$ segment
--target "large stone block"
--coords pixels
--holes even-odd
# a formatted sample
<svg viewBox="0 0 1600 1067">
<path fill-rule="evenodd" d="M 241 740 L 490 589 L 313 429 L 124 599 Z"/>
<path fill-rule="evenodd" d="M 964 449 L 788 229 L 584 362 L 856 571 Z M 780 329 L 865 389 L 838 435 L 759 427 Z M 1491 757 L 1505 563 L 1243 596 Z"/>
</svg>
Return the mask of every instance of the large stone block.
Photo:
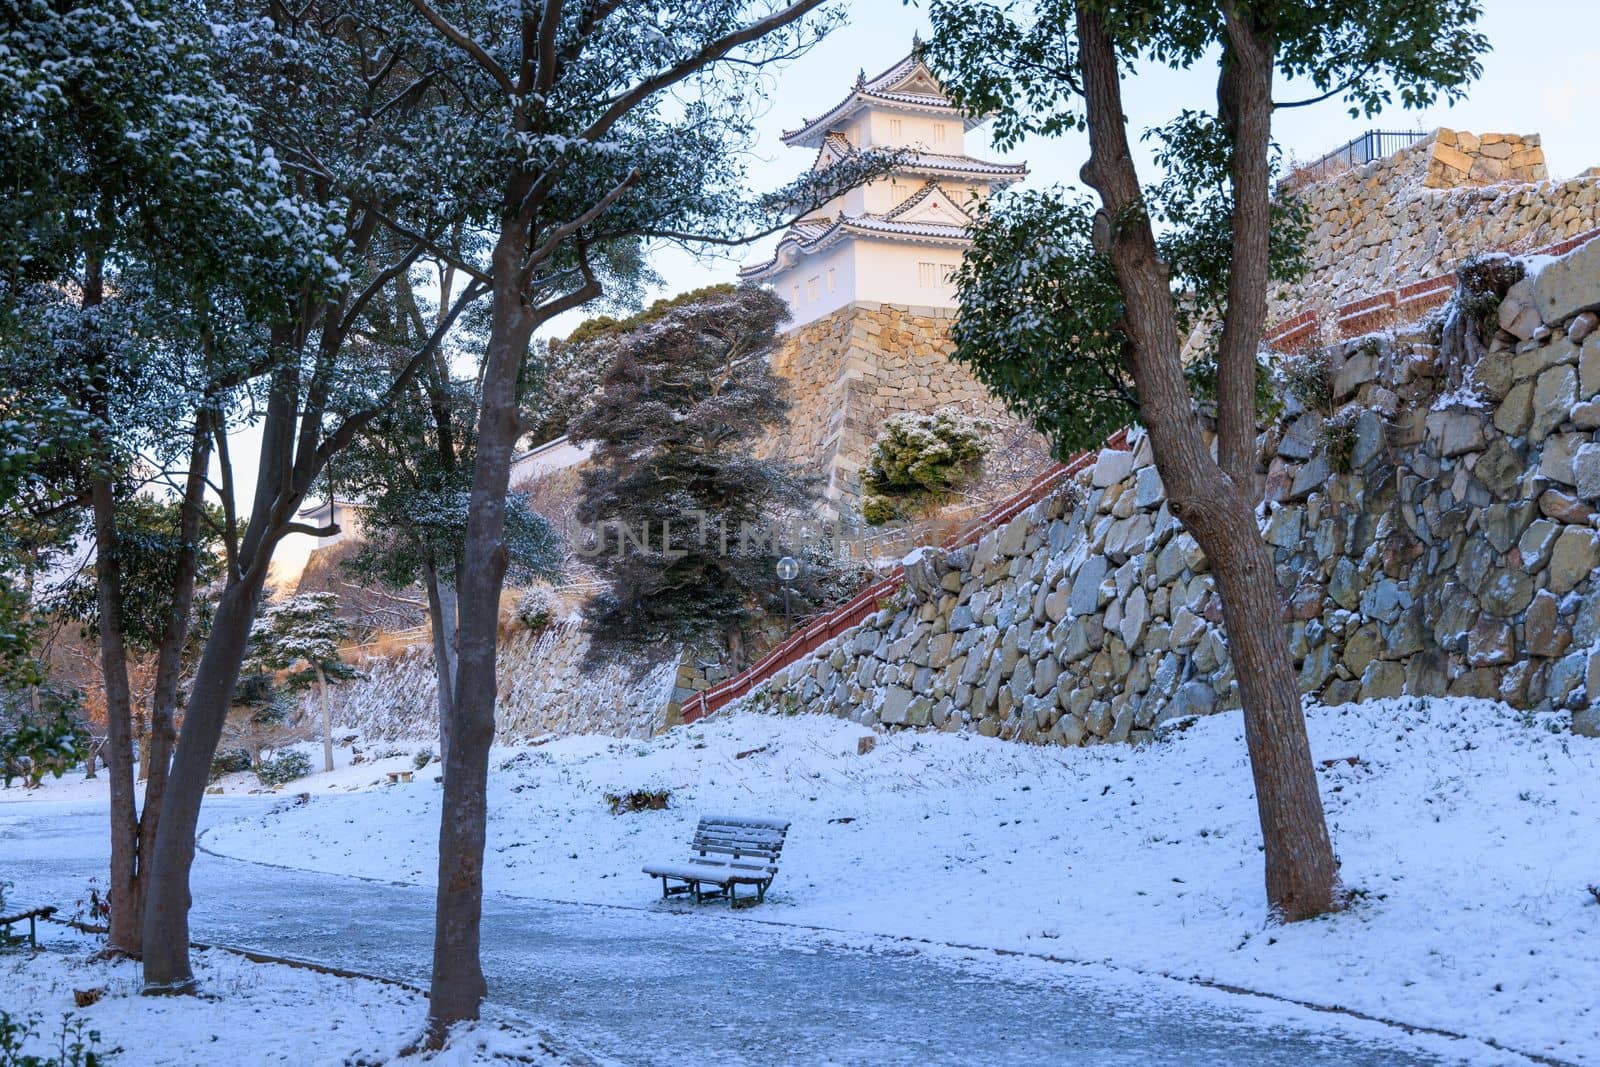
<svg viewBox="0 0 1600 1067">
<path fill-rule="evenodd" d="M 1595 239 L 1566 255 L 1548 264 L 1538 276 L 1533 287 L 1534 304 L 1546 323 L 1559 323 L 1584 310 L 1600 307 L 1600 239 Z"/>
</svg>

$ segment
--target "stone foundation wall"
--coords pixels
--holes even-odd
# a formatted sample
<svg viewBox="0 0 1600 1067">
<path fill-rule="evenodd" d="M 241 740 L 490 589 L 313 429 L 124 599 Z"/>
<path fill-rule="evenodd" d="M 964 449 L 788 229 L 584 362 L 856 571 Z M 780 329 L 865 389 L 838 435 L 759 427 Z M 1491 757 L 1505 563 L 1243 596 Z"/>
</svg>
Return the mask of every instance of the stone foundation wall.
<svg viewBox="0 0 1600 1067">
<path fill-rule="evenodd" d="M 1547 181 L 1538 135 L 1472 134 L 1444 129 L 1400 153 L 1296 190 L 1310 214 L 1312 270 L 1303 281 L 1274 294 L 1273 319 L 1280 322 L 1309 307 L 1332 308 L 1382 290 L 1446 273 L 1471 254 L 1494 251 L 1524 251 L 1558 242 L 1600 226 L 1600 183 L 1592 173 L 1560 182 Z"/>
<path fill-rule="evenodd" d="M 556 623 L 535 634 L 519 628 L 500 640 L 495 738 L 502 743 L 525 742 L 546 734 L 594 733 L 649 738 L 663 725 L 679 664 L 675 648 L 658 660 L 631 663 L 612 661 L 599 670 L 585 671 L 583 665 L 590 641 L 577 622 Z M 371 659 L 360 665 L 364 678 L 329 690 L 334 719 L 341 728 L 359 730 L 366 736 L 389 740 L 438 736 L 437 691 L 431 648 L 423 643 L 393 657 Z"/>
<path fill-rule="evenodd" d="M 953 346 L 948 334 L 953 310 L 860 302 L 797 329 L 787 336 L 773 360 L 774 371 L 788 381 L 792 406 L 786 430 L 763 446 L 769 454 L 779 455 L 827 477 L 827 498 L 840 508 L 854 508 L 860 501 L 860 470 L 885 417 L 903 411 L 927 412 L 947 406 L 1000 419 L 1004 410 L 966 370 L 949 359 Z"/>
<path fill-rule="evenodd" d="M 1599 729 L 1592 698 L 1600 698 L 1600 437 L 1600 330 L 1600 240 L 1584 246 L 1513 289 L 1500 310 L 1505 324 L 1485 353 L 1440 352 L 1438 319 L 1401 335 L 1376 335 L 1343 344 L 1328 356 L 1330 402 L 1320 411 L 1291 398 L 1283 420 L 1261 436 L 1267 503 L 1262 532 L 1272 547 L 1301 690 L 1330 703 L 1407 694 L 1494 697 L 1520 708 L 1571 708 L 1576 730 Z M 1163 720 L 1237 706 L 1219 602 L 1205 554 L 1169 511 L 1146 441 L 1130 452 L 1106 452 L 1078 481 L 962 551 L 920 550 L 900 600 L 773 678 L 748 700 L 758 705 L 832 713 L 889 727 L 955 730 L 1069 745 L 1137 739 Z"/>
</svg>

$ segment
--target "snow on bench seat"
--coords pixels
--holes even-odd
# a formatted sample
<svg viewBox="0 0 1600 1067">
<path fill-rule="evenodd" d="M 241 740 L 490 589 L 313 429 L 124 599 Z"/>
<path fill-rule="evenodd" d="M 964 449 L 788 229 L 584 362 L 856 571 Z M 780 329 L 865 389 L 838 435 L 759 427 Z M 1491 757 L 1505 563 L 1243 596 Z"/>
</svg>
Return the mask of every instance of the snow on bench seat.
<svg viewBox="0 0 1600 1067">
<path fill-rule="evenodd" d="M 783 820 L 756 817 L 706 816 L 699 821 L 687 860 L 681 863 L 658 863 L 645 865 L 642 872 L 662 879 L 663 897 L 692 893 L 698 903 L 708 898 L 726 897 L 732 906 L 739 906 L 735 885 L 753 885 L 757 889 L 755 903 L 760 902 L 777 871 L 778 860 L 789 823 Z M 716 890 L 707 892 L 703 886 L 717 886 Z"/>
</svg>

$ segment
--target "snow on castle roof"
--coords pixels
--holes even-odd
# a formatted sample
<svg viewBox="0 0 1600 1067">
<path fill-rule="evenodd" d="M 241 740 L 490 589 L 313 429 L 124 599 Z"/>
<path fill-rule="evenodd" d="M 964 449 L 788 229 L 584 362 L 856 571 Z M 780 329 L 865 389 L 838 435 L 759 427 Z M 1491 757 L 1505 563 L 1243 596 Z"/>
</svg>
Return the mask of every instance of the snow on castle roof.
<svg viewBox="0 0 1600 1067">
<path fill-rule="evenodd" d="M 874 78 L 859 77 L 851 93 L 831 109 L 794 130 L 785 132 L 781 139 L 790 146 L 818 147 L 835 127 L 865 106 L 875 105 L 904 110 L 931 111 L 962 119 L 965 129 L 971 130 L 985 121 L 985 117 L 965 115 L 953 105 L 932 71 L 923 62 L 914 51 Z"/>
</svg>

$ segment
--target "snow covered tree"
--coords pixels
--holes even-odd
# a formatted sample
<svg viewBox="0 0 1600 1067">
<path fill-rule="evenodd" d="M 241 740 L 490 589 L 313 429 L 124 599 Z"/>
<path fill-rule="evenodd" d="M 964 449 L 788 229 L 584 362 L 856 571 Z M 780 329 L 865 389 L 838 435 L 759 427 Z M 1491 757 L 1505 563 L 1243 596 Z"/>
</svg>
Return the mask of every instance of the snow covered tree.
<svg viewBox="0 0 1600 1067">
<path fill-rule="evenodd" d="M 0 206 L 0 311 L 11 343 L 44 368 L 48 408 L 75 412 L 84 445 L 66 472 L 69 499 L 88 504 L 93 516 L 101 658 L 106 695 L 111 811 L 110 945 L 135 956 L 141 951 L 142 901 L 166 786 L 178 668 L 193 591 L 193 559 L 178 564 L 152 700 L 152 771 L 142 814 L 136 809 L 132 776 L 132 736 L 117 511 L 139 487 L 125 475 L 137 466 L 174 475 L 194 543 L 213 436 L 224 428 L 223 400 L 252 377 L 240 335 L 270 293 L 317 287 L 323 279 L 329 220 L 286 192 L 275 162 L 252 141 L 247 111 L 212 75 L 213 29 L 194 7 L 161 0 L 92 0 L 66 5 L 29 0 L 9 6 L 0 34 L 0 179 L 9 193 Z"/>
<path fill-rule="evenodd" d="M 421 583 L 426 594 L 438 693 L 441 763 L 448 752 L 451 699 L 454 691 L 458 605 L 456 591 L 469 498 L 475 405 L 472 382 L 452 381 L 442 363 L 421 376 L 417 392 L 372 423 L 340 461 L 335 475 L 339 487 L 365 503 L 362 543 L 345 566 L 358 577 L 398 589 Z M 563 555 L 562 539 L 547 520 L 530 508 L 525 494 L 512 492 L 507 499 L 506 540 L 508 579 L 518 583 L 558 577 Z"/>
<path fill-rule="evenodd" d="M 845 188 L 883 171 L 895 160 L 870 151 L 809 175 L 781 194 L 752 202 L 743 189 L 742 160 L 769 65 L 801 53 L 837 18 L 811 18 L 823 0 L 743 0 L 689 5 L 659 1 L 436 6 L 427 0 L 410 0 L 433 32 L 427 83 L 461 86 L 473 106 L 450 129 L 477 142 L 455 158 L 475 165 L 452 192 L 457 203 L 464 197 L 494 237 L 489 266 L 461 263 L 491 287 L 490 335 L 483 370 L 472 493 L 461 572 L 459 650 L 450 755 L 445 767 L 433 980 L 430 998 L 431 1039 L 439 1043 L 450 1023 L 475 1017 L 486 989 L 478 953 L 488 757 L 494 730 L 499 595 L 503 584 L 505 499 L 514 447 L 524 431 L 520 391 L 533 332 L 559 314 L 591 302 L 605 292 L 595 258 L 616 242 L 652 239 L 737 243 L 784 226 L 788 209 L 809 210 Z"/>
<path fill-rule="evenodd" d="M 752 446 L 782 419 L 789 406 L 769 365 L 778 326 L 789 317 L 785 303 L 766 290 L 750 287 L 714 293 L 678 307 L 613 339 L 612 364 L 591 407 L 568 427 L 572 439 L 597 443 L 590 467 L 585 470 L 578 519 L 603 531 L 603 541 L 590 549 L 589 562 L 610 578 L 610 591 L 590 601 L 590 625 L 604 637 L 650 643 L 736 633 L 779 589 L 773 566 L 785 550 L 769 536 L 787 511 L 809 505 L 814 495 L 790 464 L 754 457 Z"/>
<path fill-rule="evenodd" d="M 987 223 L 1001 234 L 959 280 L 963 319 L 986 314 L 982 298 L 1019 279 L 1024 301 L 1007 300 L 1008 321 L 994 318 L 956 339 L 975 365 L 994 364 L 1003 392 L 1026 415 L 1072 434 L 1074 422 L 1104 427 L 1107 400 L 1135 399 L 1173 512 L 1202 546 L 1217 578 L 1229 648 L 1238 680 L 1264 843 L 1267 900 L 1275 916 L 1292 922 L 1342 907 L 1338 872 L 1320 801 L 1270 553 L 1256 523 L 1258 361 L 1273 261 L 1271 133 L 1273 111 L 1341 96 L 1354 114 L 1374 114 L 1397 94 L 1407 106 L 1458 97 L 1477 72 L 1487 41 L 1471 27 L 1481 13 L 1476 0 L 1421 4 L 1408 0 L 1227 0 L 1199 3 L 1164 0 L 1043 0 L 1003 6 L 976 0 L 934 0 L 927 57 L 960 104 L 972 113 L 995 114 L 997 141 L 1012 146 L 1025 134 L 1087 129 L 1091 150 L 1081 176 L 1100 198 L 1095 212 L 1057 192 L 1035 197 L 1014 220 L 999 212 Z M 1121 79 L 1141 59 L 1180 68 L 1216 63 L 1217 112 L 1187 111 L 1157 133 L 1161 162 L 1177 180 L 1144 189 L 1131 150 Z M 1193 303 L 1209 301 L 1220 323 L 1214 336 L 1216 459 L 1212 454 L 1181 353 L 1185 326 L 1193 323 Z M 1315 95 L 1296 101 L 1273 100 L 1273 76 L 1310 81 Z M 1059 355 L 1030 371 L 1025 355 L 1040 348 L 1044 327 Z M 1014 227 L 1029 214 L 1061 225 Z"/>
<path fill-rule="evenodd" d="M 865 495 L 862 507 L 863 518 L 874 526 L 938 503 L 979 476 L 987 447 L 985 438 L 996 429 L 990 421 L 947 410 L 929 413 L 905 412 L 888 416 L 869 451 L 868 462 L 861 476 Z"/>
<path fill-rule="evenodd" d="M 291 691 L 315 685 L 319 703 L 325 772 L 333 771 L 333 729 L 327 690 L 330 680 L 335 683 L 358 677 L 360 673 L 342 660 L 339 653 L 340 646 L 349 640 L 349 627 L 337 617 L 337 597 L 331 593 L 308 593 L 290 597 L 269 607 L 263 614 L 252 634 L 253 650 L 249 661 L 267 670 L 287 673 L 286 686 Z"/>
</svg>

